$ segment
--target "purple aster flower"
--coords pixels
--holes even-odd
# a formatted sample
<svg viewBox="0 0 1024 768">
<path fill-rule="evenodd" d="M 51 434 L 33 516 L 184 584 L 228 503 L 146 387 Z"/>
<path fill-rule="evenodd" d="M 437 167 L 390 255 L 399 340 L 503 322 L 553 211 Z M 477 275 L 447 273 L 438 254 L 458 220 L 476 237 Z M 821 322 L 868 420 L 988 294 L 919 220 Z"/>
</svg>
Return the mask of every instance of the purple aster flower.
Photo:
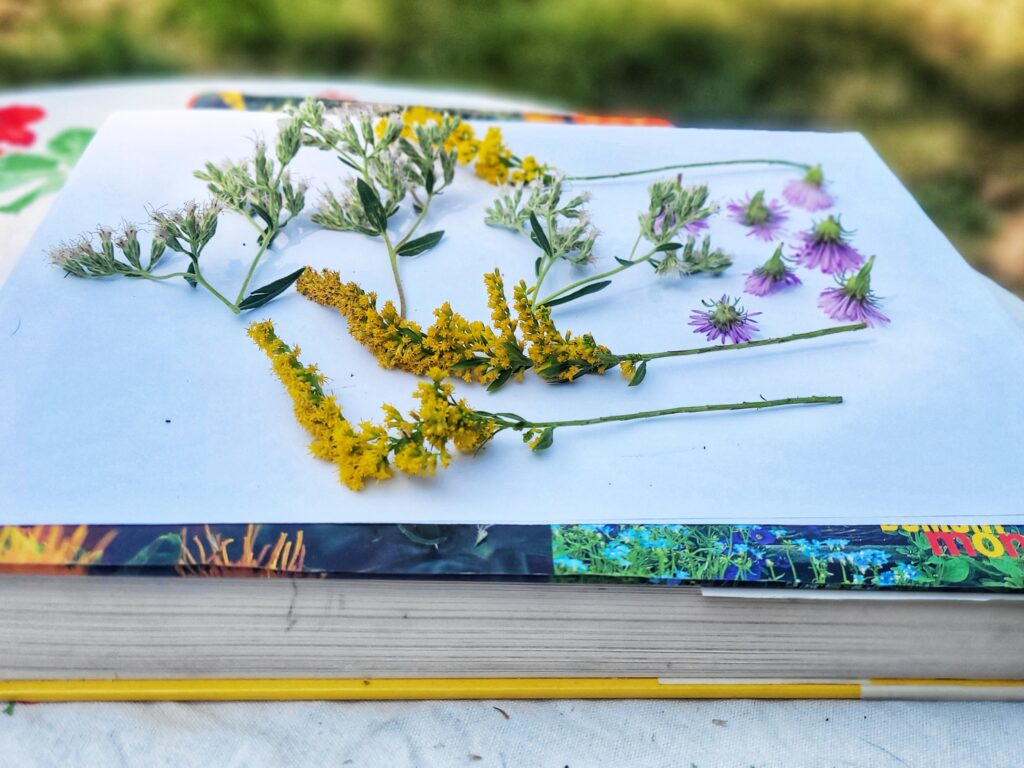
<svg viewBox="0 0 1024 768">
<path fill-rule="evenodd" d="M 801 284 L 801 280 L 789 267 L 785 258 L 782 254 L 783 247 L 780 243 L 773 255 L 762 265 L 756 268 L 746 276 L 744 289 L 747 293 L 758 296 L 764 296 L 780 290 L 788 286 Z"/>
<path fill-rule="evenodd" d="M 694 235 L 698 235 L 709 228 L 709 224 L 707 220 L 713 212 L 709 210 L 709 211 L 699 218 L 693 219 L 686 223 L 682 228 L 686 232 Z"/>
<path fill-rule="evenodd" d="M 694 333 L 705 333 L 709 341 L 721 340 L 722 345 L 728 342 L 741 343 L 749 341 L 754 333 L 758 332 L 757 321 L 753 320 L 760 312 L 748 313 L 738 305 L 739 299 L 732 300 L 724 294 L 719 301 L 701 301 L 707 310 L 694 310 L 691 314 L 689 325 L 695 328 Z"/>
<path fill-rule="evenodd" d="M 743 201 L 736 200 L 727 205 L 730 217 L 749 228 L 748 236 L 753 236 L 765 241 L 773 241 L 779 233 L 783 224 L 788 218 L 788 212 L 775 198 L 765 203 L 764 190 L 756 192 L 753 196 L 747 195 Z"/>
<path fill-rule="evenodd" d="M 891 320 L 878 309 L 879 299 L 870 289 L 870 273 L 875 259 L 873 255 L 860 270 L 851 276 L 841 276 L 837 278 L 838 286 L 824 290 L 820 295 L 818 304 L 832 319 L 864 323 L 872 327 L 878 324 L 888 324 Z"/>
<path fill-rule="evenodd" d="M 792 205 L 810 211 L 829 209 L 833 204 L 833 199 L 825 189 L 825 181 L 820 164 L 808 169 L 803 179 L 788 181 L 783 190 L 783 197 Z"/>
<path fill-rule="evenodd" d="M 830 217 L 815 224 L 810 232 L 801 232 L 799 236 L 803 242 L 795 248 L 794 259 L 797 264 L 812 269 L 818 268 L 826 274 L 839 274 L 859 268 L 864 263 L 864 256 L 848 243 L 848 238 L 854 233 L 843 228 L 838 217 Z"/>
</svg>

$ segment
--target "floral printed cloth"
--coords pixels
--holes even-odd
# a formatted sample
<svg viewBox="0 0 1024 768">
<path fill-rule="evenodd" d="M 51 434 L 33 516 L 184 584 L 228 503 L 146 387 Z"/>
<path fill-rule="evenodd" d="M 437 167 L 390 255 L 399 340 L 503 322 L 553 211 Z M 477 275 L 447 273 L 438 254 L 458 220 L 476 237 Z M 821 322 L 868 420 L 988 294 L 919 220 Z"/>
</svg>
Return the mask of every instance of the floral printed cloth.
<svg viewBox="0 0 1024 768">
<path fill-rule="evenodd" d="M 0 706 L 0 764 L 25 768 L 68 765 L 384 766 L 395 768 L 441 766 L 646 766 L 758 766 L 922 766 L 945 765 L 1002 766 L 1016 763 L 999 745 L 1014 743 L 1024 711 L 1024 703 L 978 703 L 706 701 L 482 701 L 478 702 L 400 702 L 196 704 L 57 704 Z M 195 92 L 222 90 L 268 93 L 331 94 L 370 101 L 421 103 L 433 100 L 483 109 L 536 109 L 492 97 L 363 84 L 267 81 L 263 82 L 180 81 L 0 94 L 0 284 L 5 279 L 94 130 L 114 109 L 183 109 Z M 992 288 L 1024 329 L 1024 304 L 996 286 Z"/>
</svg>

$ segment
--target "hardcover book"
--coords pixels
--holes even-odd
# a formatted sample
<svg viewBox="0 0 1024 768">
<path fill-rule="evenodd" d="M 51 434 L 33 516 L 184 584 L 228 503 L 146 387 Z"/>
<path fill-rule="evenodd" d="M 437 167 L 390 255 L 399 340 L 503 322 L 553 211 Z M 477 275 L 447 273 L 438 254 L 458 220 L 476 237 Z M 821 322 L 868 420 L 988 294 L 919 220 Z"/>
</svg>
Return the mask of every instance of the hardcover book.
<svg viewBox="0 0 1024 768">
<path fill-rule="evenodd" d="M 989 284 L 966 265 L 860 135 L 469 120 L 436 139 L 448 119 L 435 112 L 374 115 L 367 131 L 344 138 L 345 127 L 370 118 L 352 113 L 296 124 L 281 113 L 197 111 L 116 113 L 100 130 L 0 293 L 0 563 L 6 613 L 1 677 L 660 676 L 821 680 L 860 677 L 1018 678 L 1024 579 L 1024 476 L 1017 470 L 1024 422 L 1017 384 L 1024 373 L 1024 336 Z M 871 620 L 819 655 L 807 629 L 822 621 L 844 623 L 854 612 Z M 264 627 L 233 610 L 242 600 L 266 607 Z M 146 577 L 259 575 L 258 583 Z M 209 627 L 213 610 L 233 635 L 229 652 Z M 726 585 L 763 588 L 717 598 L 700 590 Z M 630 604 L 646 632 L 610 616 Z M 81 627 L 68 624 L 82 605 L 102 608 Z M 53 574 L 132 575 L 131 579 L 53 579 Z M 157 633 L 177 632 L 173 648 L 154 651 Z M 245 178 L 275 192 L 277 204 L 244 187 Z M 772 587 L 801 589 L 781 609 Z M 925 633 L 936 643 L 925 655 L 908 638 Z M 361 163 L 339 150 L 348 140 L 364 148 Z M 965 619 L 949 632 L 948 600 Z M 306 138 L 288 151 L 292 127 Z"/>
</svg>

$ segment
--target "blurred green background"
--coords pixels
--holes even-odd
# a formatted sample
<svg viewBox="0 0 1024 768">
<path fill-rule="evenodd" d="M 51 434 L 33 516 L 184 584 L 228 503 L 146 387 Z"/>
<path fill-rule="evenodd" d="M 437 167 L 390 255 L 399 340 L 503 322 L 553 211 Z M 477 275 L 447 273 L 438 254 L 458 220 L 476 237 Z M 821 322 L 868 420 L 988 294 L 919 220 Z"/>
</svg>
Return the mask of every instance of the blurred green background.
<svg viewBox="0 0 1024 768">
<path fill-rule="evenodd" d="M 415 83 L 466 86 L 549 100 L 581 110 L 661 115 L 687 125 L 841 128 L 863 130 L 944 231 L 973 263 L 1019 293 L 1024 293 L 1024 0 L 440 0 L 0 0 L 0 87 L 128 76 L 234 72 L 376 78 Z"/>
</svg>

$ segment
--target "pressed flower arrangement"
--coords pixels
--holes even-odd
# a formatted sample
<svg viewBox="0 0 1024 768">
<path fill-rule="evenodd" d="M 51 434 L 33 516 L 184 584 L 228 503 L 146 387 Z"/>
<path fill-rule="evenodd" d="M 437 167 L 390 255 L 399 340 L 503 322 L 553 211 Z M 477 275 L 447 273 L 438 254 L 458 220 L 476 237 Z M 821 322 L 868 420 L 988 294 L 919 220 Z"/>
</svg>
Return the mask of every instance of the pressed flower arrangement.
<svg viewBox="0 0 1024 768">
<path fill-rule="evenodd" d="M 411 476 L 432 476 L 439 467 L 446 469 L 453 457 L 449 445 L 462 453 L 475 453 L 504 430 L 516 431 L 535 453 L 552 446 L 556 429 L 697 413 L 766 409 L 786 406 L 842 403 L 840 396 L 811 396 L 747 402 L 685 406 L 580 419 L 533 421 L 512 413 L 494 413 L 471 408 L 464 399 L 455 399 L 453 385 L 444 381 L 445 373 L 437 367 L 427 371 L 428 381 L 419 382 L 414 395 L 420 406 L 406 415 L 390 404 L 383 404 L 384 422 L 364 421 L 356 425 L 346 419 L 334 396 L 323 392 L 325 377 L 316 366 L 301 363 L 298 350 L 278 339 L 272 322 L 264 321 L 250 325 L 248 335 L 268 355 L 274 371 L 292 399 L 296 419 L 313 438 L 309 448 L 312 455 L 336 464 L 341 482 L 354 491 L 362 489 L 368 479 L 380 481 L 392 478 L 396 470 Z"/>
<path fill-rule="evenodd" d="M 51 261 L 80 278 L 127 277 L 162 282 L 178 279 L 206 291 L 235 314 L 265 305 L 295 284 L 300 294 L 343 315 L 350 334 L 385 367 L 428 378 L 416 388 L 417 409 L 405 415 L 385 403 L 383 423 L 347 422 L 316 367 L 301 363 L 298 351 L 278 339 L 270 320 L 250 325 L 249 334 L 266 353 L 292 398 L 296 419 L 312 435 L 311 453 L 337 465 L 342 483 L 357 491 L 369 480 L 386 480 L 395 474 L 430 475 L 450 462 L 454 451 L 474 453 L 503 431 L 518 431 L 534 451 L 550 447 L 555 429 L 707 411 L 760 409 L 788 405 L 841 402 L 840 396 L 806 397 L 700 405 L 554 421 L 532 421 L 513 414 L 479 410 L 456 398 L 449 377 L 482 384 L 492 392 L 530 372 L 551 383 L 570 382 L 617 367 L 632 387 L 644 382 L 650 361 L 769 346 L 856 331 L 889 322 L 870 283 L 875 257 L 865 258 L 836 214 L 820 219 L 788 241 L 794 208 L 823 211 L 834 204 L 820 166 L 779 159 L 714 160 L 587 176 L 568 175 L 529 156 L 514 156 L 497 126 L 482 134 L 456 117 L 419 107 L 388 114 L 359 109 L 331 115 L 318 102 L 306 101 L 283 121 L 272 152 L 259 140 L 249 160 L 207 165 L 195 175 L 206 183 L 213 199 L 151 214 L 151 234 L 145 259 L 139 227 L 108 228 L 51 250 Z M 759 339 L 766 305 L 750 306 L 735 293 L 702 294 L 685 298 L 689 329 L 706 338 L 707 345 L 649 352 L 615 352 L 590 334 L 566 330 L 552 318 L 558 307 L 605 291 L 621 273 L 647 263 L 654 277 L 696 278 L 686 285 L 700 286 L 730 269 L 738 257 L 713 242 L 710 223 L 722 209 L 731 226 L 743 227 L 753 247 L 773 248 L 769 256 L 745 275 L 742 289 L 758 303 L 801 288 L 800 267 L 833 276 L 837 285 L 820 293 L 817 304 L 829 318 L 846 324 Z M 501 271 L 487 267 L 484 280 L 490 319 L 469 321 L 447 302 L 440 303 L 426 329 L 409 316 L 400 262 L 435 249 L 447 235 L 438 229 L 424 233 L 438 200 L 457 180 L 460 166 L 472 166 L 476 178 L 502 187 L 485 213 L 485 223 L 519 233 L 532 271 L 515 277 L 509 297 Z M 301 268 L 250 291 L 249 285 L 277 239 L 306 208 L 307 182 L 293 180 L 289 167 L 304 145 L 332 153 L 346 170 L 340 193 L 324 188 L 309 220 L 322 228 L 358 234 L 380 243 L 394 284 L 394 298 L 378 306 L 377 295 L 329 269 Z M 601 267 L 599 232 L 588 208 L 591 195 L 578 184 L 704 167 L 763 164 L 799 168 L 804 176 L 785 185 L 779 200 L 760 188 L 720 206 L 705 183 L 684 183 L 681 174 L 648 184 L 645 206 L 637 213 L 633 248 Z M 236 295 L 223 291 L 204 274 L 204 254 L 227 210 L 245 218 L 257 231 L 256 248 Z M 585 274 L 557 284 L 564 264 Z M 184 264 L 161 272 L 174 253 L 184 258 Z M 596 300 L 615 301 L 611 290 Z"/>
</svg>

